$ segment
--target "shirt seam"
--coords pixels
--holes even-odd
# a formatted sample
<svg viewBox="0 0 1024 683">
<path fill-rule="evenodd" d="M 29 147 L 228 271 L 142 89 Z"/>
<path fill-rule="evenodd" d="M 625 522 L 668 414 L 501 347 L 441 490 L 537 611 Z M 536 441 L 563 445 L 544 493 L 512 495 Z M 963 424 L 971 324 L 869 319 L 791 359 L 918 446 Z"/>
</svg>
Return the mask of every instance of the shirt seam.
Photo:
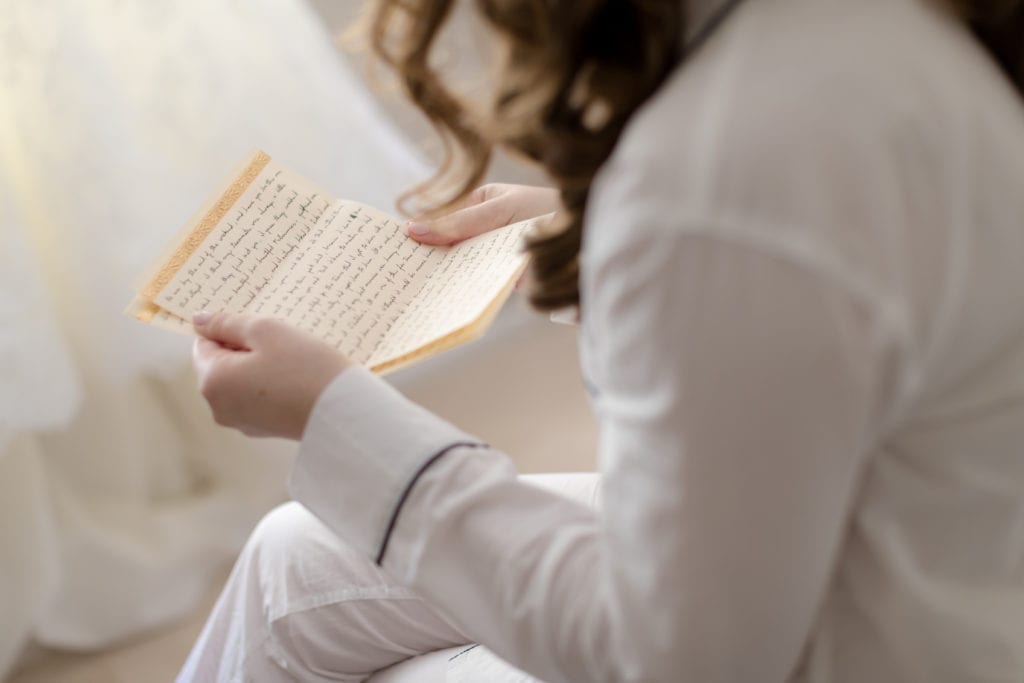
<svg viewBox="0 0 1024 683">
<path fill-rule="evenodd" d="M 739 227 L 735 221 L 687 219 L 688 227 L 680 229 L 647 225 L 632 232 L 629 238 L 633 241 L 644 238 L 653 239 L 666 238 L 705 239 L 759 253 L 815 275 L 825 281 L 867 304 L 869 309 L 876 310 L 880 320 L 889 328 L 898 341 L 908 352 L 918 347 L 906 310 L 901 307 L 892 295 L 873 283 L 869 276 L 857 272 L 830 250 L 825 242 L 815 241 L 813 249 L 801 240 L 779 235 L 777 231 L 762 229 L 763 223 L 755 227 Z"/>
<path fill-rule="evenodd" d="M 895 351 L 901 360 L 898 378 L 890 403 L 869 441 L 878 439 L 903 419 L 921 392 L 920 345 L 916 342 L 908 311 L 891 295 L 886 293 L 867 276 L 857 272 L 828 250 L 813 251 L 799 240 L 788 239 L 756 228 L 744 228 L 734 222 L 719 220 L 686 221 L 691 226 L 681 230 L 647 225 L 632 234 L 631 239 L 658 239 L 707 240 L 729 247 L 757 254 L 791 268 L 807 273 L 857 302 L 877 320 L 894 345 Z M 608 259 L 606 254 L 596 257 L 601 261 Z"/>
</svg>

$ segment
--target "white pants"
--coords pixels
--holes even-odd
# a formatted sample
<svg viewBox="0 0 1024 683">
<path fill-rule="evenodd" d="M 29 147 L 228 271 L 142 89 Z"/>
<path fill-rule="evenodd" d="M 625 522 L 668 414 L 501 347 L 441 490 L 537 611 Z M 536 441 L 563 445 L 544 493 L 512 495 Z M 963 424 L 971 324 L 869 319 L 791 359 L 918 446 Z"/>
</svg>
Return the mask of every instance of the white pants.
<svg viewBox="0 0 1024 683">
<path fill-rule="evenodd" d="M 365 681 L 374 672 L 416 655 L 474 642 L 472 637 L 450 624 L 413 591 L 398 584 L 368 558 L 354 552 L 300 504 L 290 502 L 270 512 L 256 527 L 237 561 L 229 579 L 179 677 L 177 682 L 306 681 Z M 599 480 L 596 474 L 526 475 L 523 480 L 558 492 L 591 505 L 597 505 Z"/>
</svg>

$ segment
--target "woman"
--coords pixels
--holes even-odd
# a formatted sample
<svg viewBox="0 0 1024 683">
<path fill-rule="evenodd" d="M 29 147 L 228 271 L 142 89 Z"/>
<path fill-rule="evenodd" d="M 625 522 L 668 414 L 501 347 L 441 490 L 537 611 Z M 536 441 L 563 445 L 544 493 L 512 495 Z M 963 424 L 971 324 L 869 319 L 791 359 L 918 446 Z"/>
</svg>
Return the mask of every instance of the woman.
<svg viewBox="0 0 1024 683">
<path fill-rule="evenodd" d="M 490 137 L 538 159 L 561 189 L 562 223 L 533 242 L 533 302 L 543 310 L 580 304 L 582 363 L 601 425 L 602 509 L 519 480 L 505 457 L 409 403 L 367 372 L 281 324 L 230 316 L 199 316 L 195 364 L 217 420 L 250 432 L 302 438 L 292 492 L 325 526 L 296 505 L 272 514 L 252 538 L 182 677 L 356 680 L 407 655 L 462 642 L 480 642 L 517 667 L 546 681 L 1011 681 L 1024 677 L 1024 365 L 1024 191 L 1024 108 L 1018 92 L 1024 73 L 1021 3 L 858 0 L 519 3 L 491 1 L 478 4 L 509 48 L 488 139 L 474 131 L 428 70 L 429 47 L 450 2 L 379 3 L 376 46 L 402 73 L 420 105 L 467 153 L 466 188 L 477 179 Z M 440 240 L 548 206 L 530 190 L 510 190 L 441 222 L 411 226 L 410 234 Z"/>
</svg>

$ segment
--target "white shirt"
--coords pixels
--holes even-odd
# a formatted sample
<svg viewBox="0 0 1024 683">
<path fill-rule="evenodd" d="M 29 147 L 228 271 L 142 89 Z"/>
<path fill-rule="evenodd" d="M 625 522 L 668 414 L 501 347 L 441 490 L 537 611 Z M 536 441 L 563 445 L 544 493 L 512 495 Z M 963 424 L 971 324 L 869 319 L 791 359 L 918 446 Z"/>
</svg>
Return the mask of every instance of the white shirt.
<svg viewBox="0 0 1024 683">
<path fill-rule="evenodd" d="M 409 402 L 361 368 L 347 371 L 329 386 L 313 411 L 293 478 L 293 494 L 342 536 L 427 597 L 465 631 L 514 664 L 545 681 L 1021 681 L 1024 671 L 1024 105 L 961 25 L 915 0 L 762 0 L 745 2 L 634 118 L 592 190 L 583 254 L 581 357 L 600 423 L 604 507 L 598 512 L 519 482 L 507 457 L 486 447 L 455 446 L 475 440 Z"/>
</svg>

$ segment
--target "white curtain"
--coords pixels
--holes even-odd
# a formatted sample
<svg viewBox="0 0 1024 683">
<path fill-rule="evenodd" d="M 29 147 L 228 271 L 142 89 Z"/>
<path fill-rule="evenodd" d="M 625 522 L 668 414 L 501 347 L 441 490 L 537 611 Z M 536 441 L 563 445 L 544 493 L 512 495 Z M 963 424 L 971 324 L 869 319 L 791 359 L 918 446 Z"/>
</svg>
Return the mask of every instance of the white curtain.
<svg viewBox="0 0 1024 683">
<path fill-rule="evenodd" d="M 424 164 L 388 123 L 361 80 L 336 53 L 330 36 L 309 8 L 298 0 L 4 0 L 0 5 L 0 678 L 29 639 L 55 647 L 96 648 L 188 612 L 239 546 L 256 517 L 281 497 L 290 448 L 282 443 L 249 441 L 213 426 L 191 383 L 186 340 L 121 316 L 142 269 L 237 161 L 258 146 L 336 193 L 389 209 L 396 193 L 427 173 Z"/>
</svg>

